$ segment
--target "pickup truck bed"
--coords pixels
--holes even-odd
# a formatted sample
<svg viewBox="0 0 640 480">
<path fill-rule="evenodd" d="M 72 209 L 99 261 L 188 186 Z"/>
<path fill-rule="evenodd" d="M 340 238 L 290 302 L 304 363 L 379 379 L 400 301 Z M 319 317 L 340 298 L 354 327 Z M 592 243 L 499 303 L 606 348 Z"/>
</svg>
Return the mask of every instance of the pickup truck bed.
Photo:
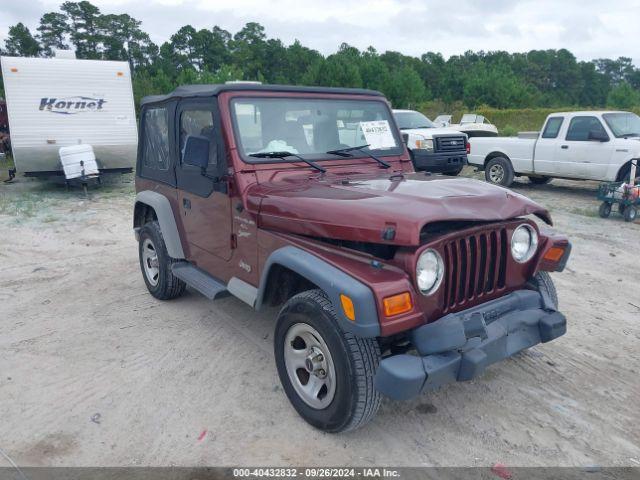
<svg viewBox="0 0 640 480">
<path fill-rule="evenodd" d="M 623 181 L 629 178 L 631 160 L 640 157 L 640 117 L 630 112 L 570 112 L 550 114 L 537 137 L 474 137 L 469 139 L 470 147 L 468 163 L 484 170 L 487 181 L 508 187 L 515 176 L 529 176 L 533 183 L 545 183 L 554 178 L 564 178 L 580 180 Z"/>
</svg>

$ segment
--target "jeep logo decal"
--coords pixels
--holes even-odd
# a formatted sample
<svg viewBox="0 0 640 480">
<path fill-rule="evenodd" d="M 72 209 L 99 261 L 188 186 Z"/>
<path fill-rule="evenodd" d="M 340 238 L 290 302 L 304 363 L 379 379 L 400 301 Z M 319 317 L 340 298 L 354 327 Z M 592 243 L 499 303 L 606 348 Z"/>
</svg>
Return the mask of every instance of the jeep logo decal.
<svg viewBox="0 0 640 480">
<path fill-rule="evenodd" d="M 50 97 L 41 98 L 39 109 L 41 111 L 48 111 L 59 114 L 70 115 L 91 111 L 98 111 L 103 109 L 103 106 L 106 102 L 103 98 L 98 98 L 79 96 L 60 98 Z"/>
</svg>

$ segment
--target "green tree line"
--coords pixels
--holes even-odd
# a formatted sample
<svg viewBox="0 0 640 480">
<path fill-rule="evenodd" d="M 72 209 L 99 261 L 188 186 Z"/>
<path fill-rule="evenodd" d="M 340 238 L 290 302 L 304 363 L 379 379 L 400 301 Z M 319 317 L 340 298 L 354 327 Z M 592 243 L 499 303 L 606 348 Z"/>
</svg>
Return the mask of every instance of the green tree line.
<svg viewBox="0 0 640 480">
<path fill-rule="evenodd" d="M 198 30 L 190 25 L 182 26 L 162 45 L 156 45 L 142 28 L 141 22 L 126 14 L 104 13 L 88 1 L 72 2 L 67 0 L 57 11 L 44 13 L 35 32 L 20 22 L 10 27 L 1 54 L 47 58 L 53 54 L 53 49 L 74 49 L 78 58 L 128 61 L 131 68 L 136 101 L 145 95 L 168 92 L 181 83 L 216 83 L 238 79 L 276 83 L 369 88 L 383 91 L 396 108 L 416 108 L 424 104 L 462 105 L 470 109 L 485 107 L 508 109 L 568 107 L 572 106 L 629 108 L 640 105 L 640 70 L 626 57 L 580 61 L 567 49 L 535 50 L 524 53 L 470 51 L 445 59 L 441 53 L 428 52 L 418 57 L 405 55 L 397 51 L 378 52 L 372 47 L 362 51 L 344 42 L 335 53 L 326 56 L 296 41 L 288 46 L 278 39 L 268 37 L 263 26 L 253 22 L 248 23 L 239 31 L 232 33 L 218 26 Z M 0 97 L 3 92 L 0 78 Z"/>
</svg>

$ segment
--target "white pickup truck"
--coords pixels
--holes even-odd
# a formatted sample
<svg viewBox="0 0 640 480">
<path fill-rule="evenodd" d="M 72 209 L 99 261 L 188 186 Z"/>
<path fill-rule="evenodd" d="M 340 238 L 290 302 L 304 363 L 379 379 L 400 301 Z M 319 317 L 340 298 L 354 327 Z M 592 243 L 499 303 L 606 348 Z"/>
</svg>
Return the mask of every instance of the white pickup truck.
<svg viewBox="0 0 640 480">
<path fill-rule="evenodd" d="M 629 180 L 631 171 L 631 160 L 640 158 L 640 117 L 634 113 L 615 111 L 557 112 L 548 116 L 541 132 L 532 138 L 502 137 L 470 137 L 470 150 L 467 163 L 485 171 L 485 177 L 488 182 L 508 187 L 516 176 L 527 176 L 533 184 L 547 183 L 553 178 L 611 181 Z"/>
<path fill-rule="evenodd" d="M 434 173 L 442 173 L 446 175 L 455 176 L 459 174 L 467 163 L 467 135 L 458 130 L 447 128 L 437 127 L 425 116 L 417 111 L 409 110 L 393 110 L 394 117 L 402 134 L 405 139 L 414 167 L 418 171 L 426 171 Z"/>
</svg>

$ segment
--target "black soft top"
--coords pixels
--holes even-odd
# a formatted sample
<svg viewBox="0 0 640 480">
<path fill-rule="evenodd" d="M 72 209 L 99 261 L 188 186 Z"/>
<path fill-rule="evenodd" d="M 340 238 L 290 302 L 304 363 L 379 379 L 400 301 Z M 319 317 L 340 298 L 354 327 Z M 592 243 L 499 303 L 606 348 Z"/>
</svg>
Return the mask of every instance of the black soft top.
<svg viewBox="0 0 640 480">
<path fill-rule="evenodd" d="M 384 96 L 383 94 L 377 91 L 365 89 L 303 86 L 277 85 L 265 85 L 254 83 L 230 83 L 228 84 L 202 85 L 186 85 L 177 87 L 174 91 L 166 95 L 157 95 L 147 96 L 142 99 L 141 105 L 160 103 L 171 99 L 175 99 L 197 97 L 208 97 L 215 96 L 222 92 L 232 91 L 279 92 L 343 94 L 357 95 Z"/>
</svg>

